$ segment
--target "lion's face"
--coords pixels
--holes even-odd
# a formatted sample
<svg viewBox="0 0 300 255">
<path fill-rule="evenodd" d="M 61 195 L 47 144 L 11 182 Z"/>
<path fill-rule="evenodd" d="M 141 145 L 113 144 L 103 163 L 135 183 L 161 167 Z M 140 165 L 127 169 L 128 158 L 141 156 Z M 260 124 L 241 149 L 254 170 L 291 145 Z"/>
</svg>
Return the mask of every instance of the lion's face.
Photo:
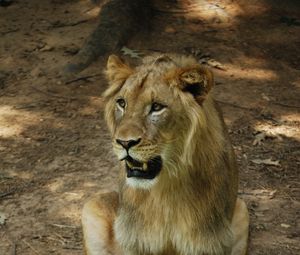
<svg viewBox="0 0 300 255">
<path fill-rule="evenodd" d="M 149 78 L 145 80 L 143 84 L 136 82 L 135 75 L 127 79 L 124 85 L 114 98 L 114 103 L 113 118 L 115 128 L 112 130 L 113 144 L 114 150 L 120 161 L 124 159 L 126 163 L 127 177 L 132 178 L 131 183 L 135 178 L 142 179 L 147 179 L 149 184 L 160 172 L 163 164 L 166 159 L 166 151 L 168 147 L 176 138 L 176 127 L 179 125 L 175 122 L 180 119 L 180 106 L 179 102 L 172 99 L 169 95 L 171 92 L 169 87 L 165 84 L 157 79 L 153 80 Z M 155 86 L 152 85 L 155 81 Z"/>
<path fill-rule="evenodd" d="M 200 111 L 204 96 L 210 88 L 209 82 L 204 69 L 193 62 L 193 67 L 189 66 L 183 70 L 179 68 L 174 60 L 165 56 L 155 58 L 133 71 L 114 56 L 109 58 L 107 73 L 111 85 L 104 94 L 107 99 L 106 112 L 106 120 L 112 135 L 113 149 L 120 161 L 124 161 L 127 177 L 127 183 L 132 186 L 146 188 L 156 183 L 162 171 L 167 164 L 176 164 L 177 157 L 181 154 L 192 125 L 190 113 L 187 115 L 187 108 L 194 109 Z"/>
</svg>

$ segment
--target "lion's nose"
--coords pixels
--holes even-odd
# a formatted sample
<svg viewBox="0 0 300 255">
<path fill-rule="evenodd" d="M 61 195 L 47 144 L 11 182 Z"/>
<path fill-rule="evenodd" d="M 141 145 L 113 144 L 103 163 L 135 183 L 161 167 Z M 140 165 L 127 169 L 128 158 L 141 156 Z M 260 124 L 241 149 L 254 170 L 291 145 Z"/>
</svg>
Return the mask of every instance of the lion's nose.
<svg viewBox="0 0 300 255">
<path fill-rule="evenodd" d="M 116 139 L 116 142 L 121 145 L 121 146 L 127 150 L 136 145 L 140 143 L 141 142 L 141 138 L 139 138 L 135 140 L 131 139 L 132 140 L 124 140 Z"/>
</svg>

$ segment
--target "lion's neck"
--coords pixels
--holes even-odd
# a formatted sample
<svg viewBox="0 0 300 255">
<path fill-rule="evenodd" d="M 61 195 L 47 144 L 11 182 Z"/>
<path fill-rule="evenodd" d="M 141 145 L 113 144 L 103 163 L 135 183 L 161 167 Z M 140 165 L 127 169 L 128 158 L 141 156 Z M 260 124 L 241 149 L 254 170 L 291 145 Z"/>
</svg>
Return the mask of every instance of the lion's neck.
<svg viewBox="0 0 300 255">
<path fill-rule="evenodd" d="M 127 186 L 124 180 L 121 185 L 125 200 L 130 201 L 130 203 L 135 203 L 135 201 L 147 201 L 148 199 L 153 203 L 157 203 L 158 205 L 165 201 L 176 201 L 180 197 L 185 198 L 188 196 L 199 196 L 199 190 L 200 188 L 203 196 L 205 192 L 212 192 L 212 189 L 207 186 L 212 185 L 217 182 L 215 173 L 218 169 L 223 150 L 216 145 L 203 146 L 203 144 L 208 145 L 211 139 L 206 138 L 209 140 L 202 139 L 196 146 L 192 156 L 193 160 L 191 164 L 187 164 L 180 158 L 175 158 L 172 162 L 167 164 L 161 171 L 160 175 L 158 177 L 158 182 L 148 189 L 138 189 Z"/>
</svg>

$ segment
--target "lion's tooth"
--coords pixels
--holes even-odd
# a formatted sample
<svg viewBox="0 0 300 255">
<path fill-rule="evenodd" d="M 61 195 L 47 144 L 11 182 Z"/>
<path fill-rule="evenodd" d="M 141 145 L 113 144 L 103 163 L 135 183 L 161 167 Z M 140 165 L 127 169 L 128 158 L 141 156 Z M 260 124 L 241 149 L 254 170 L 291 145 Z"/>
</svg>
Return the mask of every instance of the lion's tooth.
<svg viewBox="0 0 300 255">
<path fill-rule="evenodd" d="M 147 163 L 143 163 L 143 170 L 146 171 L 147 169 Z"/>
<path fill-rule="evenodd" d="M 142 168 L 138 167 L 134 167 L 132 168 L 133 170 L 142 171 Z"/>
<path fill-rule="evenodd" d="M 133 168 L 134 167 L 132 163 L 128 161 L 126 161 L 127 164 L 129 168 Z"/>
</svg>

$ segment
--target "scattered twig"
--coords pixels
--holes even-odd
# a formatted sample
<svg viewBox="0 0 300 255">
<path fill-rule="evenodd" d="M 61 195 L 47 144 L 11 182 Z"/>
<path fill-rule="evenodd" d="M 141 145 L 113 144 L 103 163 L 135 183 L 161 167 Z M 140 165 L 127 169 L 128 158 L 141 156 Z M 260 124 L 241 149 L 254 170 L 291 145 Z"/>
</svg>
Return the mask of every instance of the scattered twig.
<svg viewBox="0 0 300 255">
<path fill-rule="evenodd" d="M 40 255 L 41 255 L 41 253 L 37 251 L 34 247 L 25 240 L 24 239 L 22 240 L 35 254 Z"/>
<path fill-rule="evenodd" d="M 251 111 L 253 111 L 253 109 L 237 105 L 232 103 L 220 101 L 221 100 L 215 100 L 219 103 L 229 105 L 229 106 L 237 108 L 246 110 Z"/>
<path fill-rule="evenodd" d="M 95 7 L 90 7 L 92 8 L 87 8 L 87 9 L 83 11 L 83 13 L 87 13 L 93 10 Z"/>
<path fill-rule="evenodd" d="M 95 74 L 97 75 L 89 75 L 76 78 L 65 82 L 66 85 L 67 83 L 67 85 L 72 83 L 76 83 L 75 82 L 83 80 L 83 81 L 87 81 L 91 78 L 97 77 L 101 75 L 99 74 Z"/>
<path fill-rule="evenodd" d="M 12 239 L 9 233 L 5 231 L 4 231 L 1 237 L 0 236 L 0 240 L 3 240 L 4 237 L 11 245 L 10 253 L 8 254 L 12 255 L 16 255 L 16 247 L 17 245 L 15 241 L 12 241 Z"/>
<path fill-rule="evenodd" d="M 62 244 L 60 245 L 65 245 L 65 242 L 62 240 L 54 238 L 50 236 L 46 238 L 48 239 L 56 242 L 60 242 Z"/>
<path fill-rule="evenodd" d="M 4 180 L 2 179 L 6 180 L 8 180 L 15 179 L 13 177 L 0 174 L 0 180 Z"/>
<path fill-rule="evenodd" d="M 83 248 L 79 247 L 69 246 L 64 246 L 61 248 L 71 250 L 80 250 Z"/>
<path fill-rule="evenodd" d="M 16 192 L 16 190 L 13 190 L 3 193 L 0 194 L 0 198 L 2 198 L 12 195 Z"/>
<path fill-rule="evenodd" d="M 80 20 L 72 23 L 67 24 L 67 26 L 75 26 L 80 24 L 85 23 L 89 21 L 89 19 L 82 19 L 84 20 Z"/>
<path fill-rule="evenodd" d="M 38 107 L 37 106 L 37 104 L 30 104 L 26 105 L 22 105 L 13 107 L 18 110 L 21 109 L 30 109 Z"/>
<path fill-rule="evenodd" d="M 150 48 L 146 48 L 144 49 L 140 49 L 140 51 L 150 51 L 162 53 L 162 51 L 158 49 Z"/>
<path fill-rule="evenodd" d="M 50 223 L 49 225 L 61 228 L 71 228 L 76 229 L 77 227 L 76 226 L 66 225 L 60 224 Z"/>
<path fill-rule="evenodd" d="M 16 28 L 18 29 L 12 29 L 2 32 L 0 32 L 2 36 L 3 36 L 10 33 L 18 32 L 20 29 Z"/>
<path fill-rule="evenodd" d="M 67 242 L 65 238 L 59 234 L 57 233 L 54 234 L 59 238 L 59 241 L 62 242 L 62 245 L 66 245 Z M 68 236 L 67 238 L 69 238 Z"/>
<path fill-rule="evenodd" d="M 85 23 L 89 21 L 89 19 L 85 19 L 81 20 L 73 22 L 67 23 L 55 22 L 53 25 L 54 28 L 60 28 L 64 27 L 75 26 L 80 24 Z"/>
<path fill-rule="evenodd" d="M 28 187 L 30 187 L 33 183 L 34 185 L 34 181 L 32 180 L 33 181 L 28 181 L 30 182 L 23 184 L 25 185 L 18 186 L 18 187 L 11 190 L 7 192 L 0 194 L 0 199 L 10 195 L 16 194 L 14 193 L 22 191 Z"/>
<path fill-rule="evenodd" d="M 130 49 L 124 46 L 121 49 L 121 53 L 122 51 L 123 55 L 127 55 L 131 57 L 131 58 L 140 59 L 142 54 L 139 50 Z"/>
<path fill-rule="evenodd" d="M 167 13 L 182 14 L 191 12 L 190 10 L 178 9 L 176 9 L 172 8 L 174 9 L 167 8 L 169 9 L 159 8 L 161 9 L 156 8 L 153 10 L 159 13 Z"/>
<path fill-rule="evenodd" d="M 271 101 L 271 103 L 277 105 L 290 108 L 300 108 L 300 106 L 294 105 L 290 105 L 278 102 Z"/>
<path fill-rule="evenodd" d="M 256 164 L 261 164 L 275 166 L 281 166 L 279 160 L 273 160 L 270 158 L 266 159 L 254 159 L 250 161 Z"/>
<path fill-rule="evenodd" d="M 16 247 L 17 245 L 15 241 L 12 241 L 12 238 L 9 232 L 5 231 L 4 230 L 1 236 L 0 235 L 0 240 L 4 240 L 5 239 L 12 245 L 10 251 L 10 253 L 8 254 L 12 255 L 16 255 Z"/>
<path fill-rule="evenodd" d="M 16 255 L 16 245 L 17 247 L 16 243 L 13 243 L 12 246 L 10 255 L 11 254 L 12 255 Z"/>
<path fill-rule="evenodd" d="M 69 97 L 58 95 L 57 94 L 42 90 L 39 89 L 35 87 L 31 86 L 30 86 L 32 89 L 38 92 L 52 97 L 64 99 L 70 100 L 74 100 L 77 98 L 73 97 Z"/>
</svg>

